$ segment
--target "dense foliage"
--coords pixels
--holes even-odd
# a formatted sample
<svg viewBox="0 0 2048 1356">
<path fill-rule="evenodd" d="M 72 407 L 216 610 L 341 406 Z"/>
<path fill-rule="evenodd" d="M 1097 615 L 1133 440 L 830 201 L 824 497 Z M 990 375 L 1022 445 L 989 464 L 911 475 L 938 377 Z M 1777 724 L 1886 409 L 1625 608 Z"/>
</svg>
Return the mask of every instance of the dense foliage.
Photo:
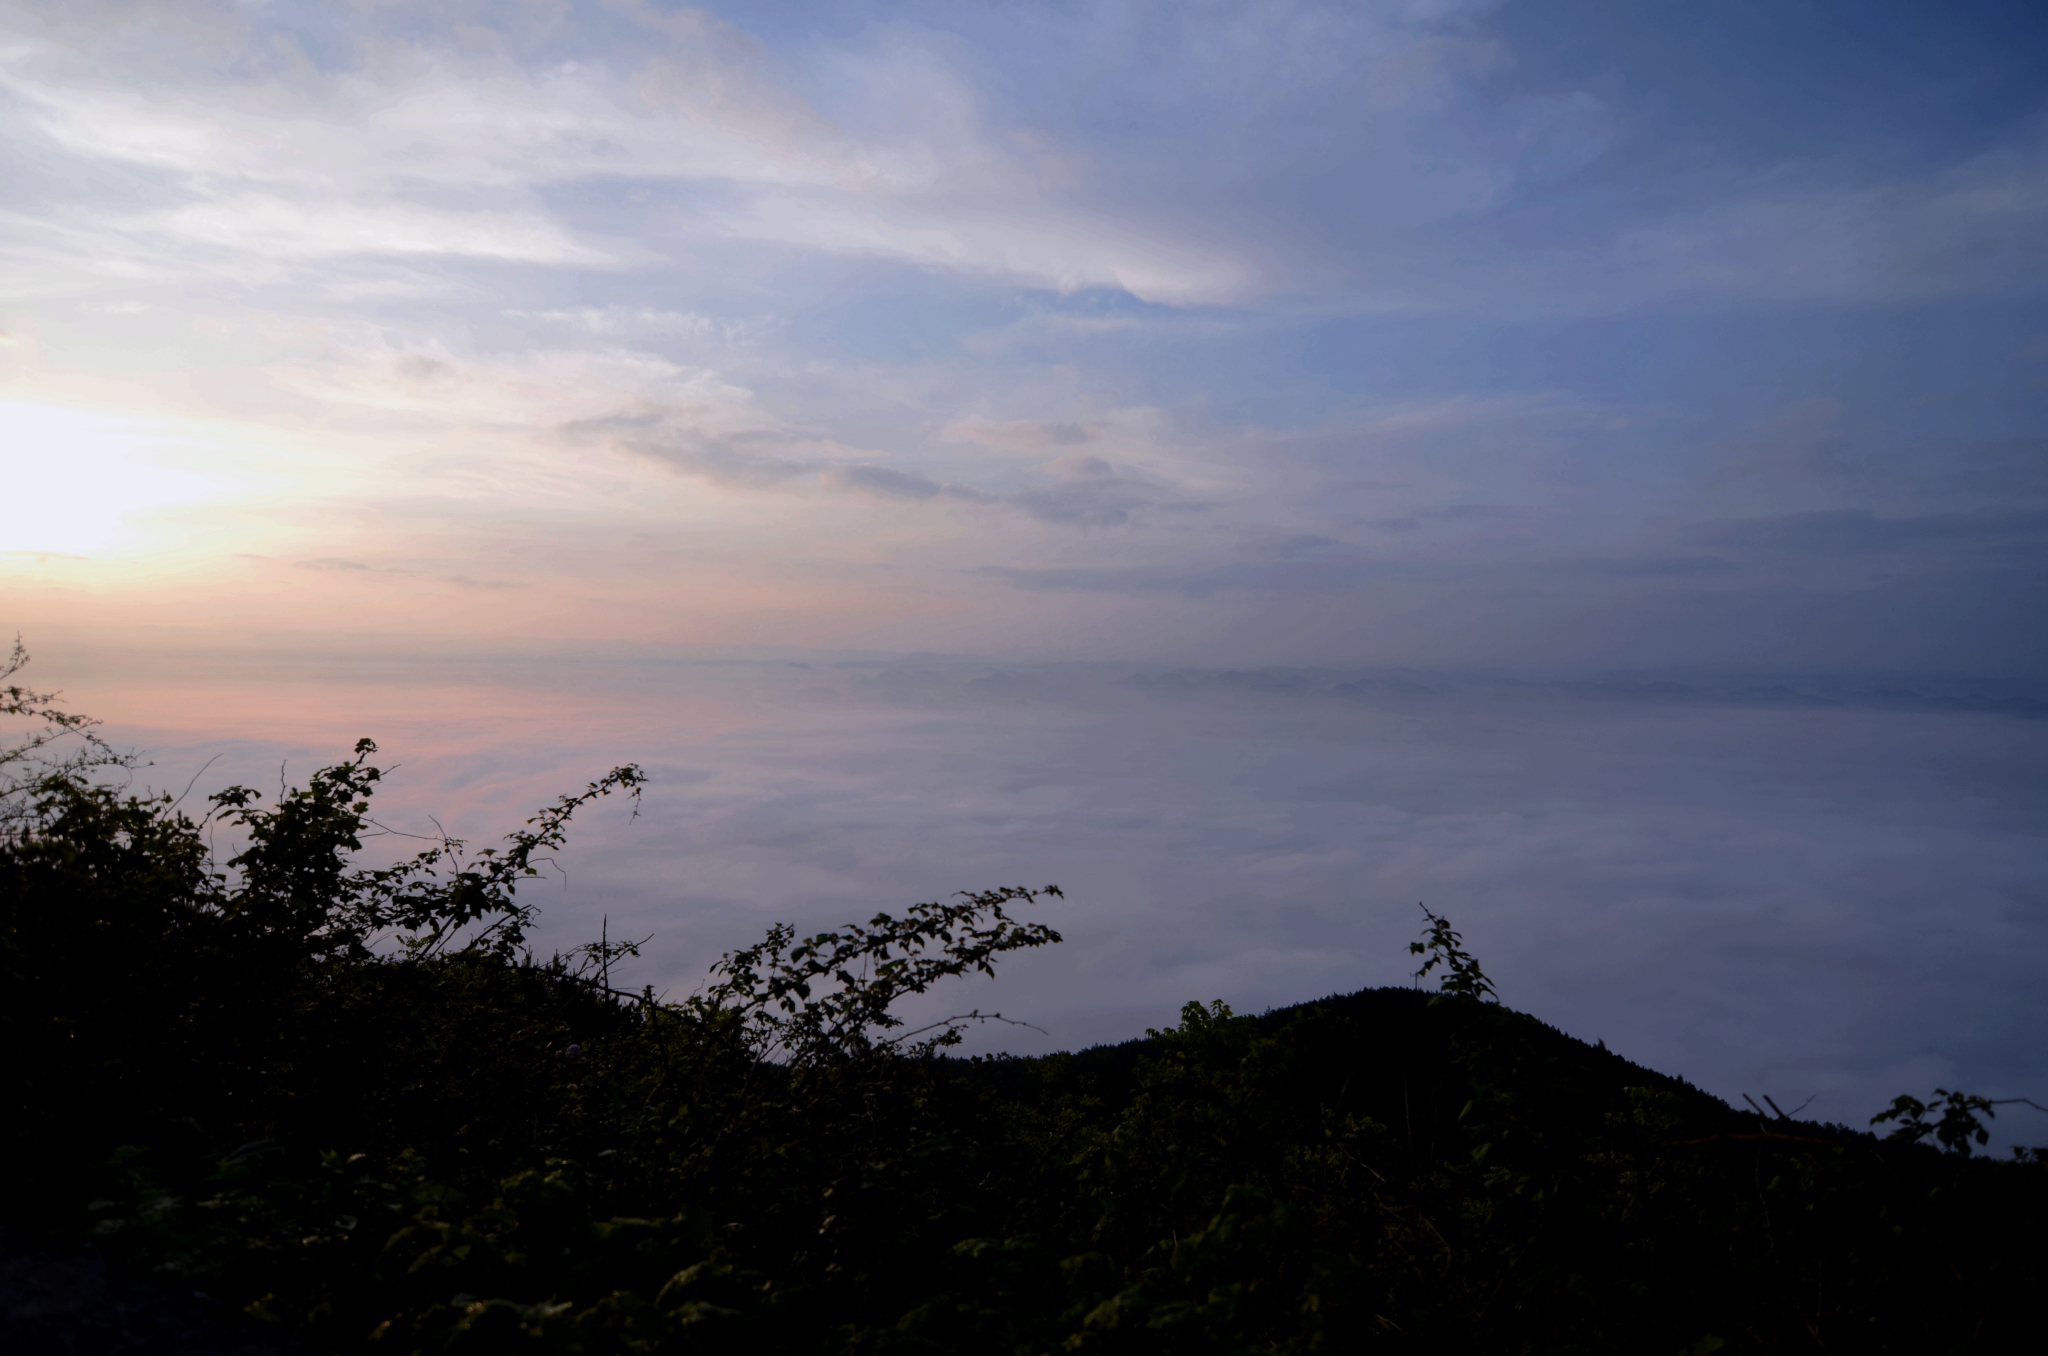
<svg viewBox="0 0 2048 1356">
<path fill-rule="evenodd" d="M 1939 1351 L 2015 1349 L 2032 1327 L 2044 1272 L 2048 1167 L 1971 1157 L 1987 1102 L 1958 1094 L 1895 1103 L 1891 1138 L 1745 1112 L 1506 1009 L 1450 924 L 1432 914 L 1416 948 L 1442 989 L 1376 989 L 1253 1017 L 1190 1002 L 1178 1025 L 1125 1045 L 1039 1059 L 950 1059 L 960 1021 L 902 1033 L 895 1001 L 1058 936 L 1014 916 L 1043 891 L 995 889 L 806 938 L 781 927 L 721 962 L 704 992 L 678 1003 L 612 989 L 610 943 L 542 961 L 527 952 L 519 888 L 593 799 L 639 791 L 639 771 L 623 767 L 543 811 L 490 853 L 441 839 L 393 868 L 357 867 L 378 775 L 370 743 L 269 806 L 245 787 L 217 794 L 201 812 L 108 782 L 123 761 L 90 741 L 62 760 L 37 749 L 1 757 L 0 928 L 11 1162 L 4 1214 L 58 1246 L 90 1247 L 134 1270 L 187 1280 L 315 1349 L 409 1352 L 1307 1352 L 1379 1346 L 1508 1352 Z M 90 740 L 41 695 L 13 686 L 8 711 Z M 225 823 L 244 850 L 216 865 L 210 833 Z"/>
</svg>

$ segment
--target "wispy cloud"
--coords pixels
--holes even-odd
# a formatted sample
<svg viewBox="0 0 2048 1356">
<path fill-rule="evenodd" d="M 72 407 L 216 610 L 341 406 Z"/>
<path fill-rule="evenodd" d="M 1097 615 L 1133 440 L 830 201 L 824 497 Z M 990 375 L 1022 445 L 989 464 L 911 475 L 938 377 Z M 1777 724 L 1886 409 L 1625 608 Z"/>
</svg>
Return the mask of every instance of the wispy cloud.
<svg viewBox="0 0 2048 1356">
<path fill-rule="evenodd" d="M 851 447 L 799 430 L 728 422 L 700 409 L 678 413 L 649 410 L 576 421 L 564 426 L 563 437 L 576 442 L 601 441 L 694 476 L 733 488 L 805 487 L 893 500 L 1011 508 L 1041 522 L 1084 527 L 1122 526 L 1147 509 L 1186 512 L 1202 507 L 1164 484 L 1124 472 L 1100 456 L 1076 455 L 1056 458 L 1037 467 L 1025 489 L 983 489 L 877 463 L 871 450 Z"/>
</svg>

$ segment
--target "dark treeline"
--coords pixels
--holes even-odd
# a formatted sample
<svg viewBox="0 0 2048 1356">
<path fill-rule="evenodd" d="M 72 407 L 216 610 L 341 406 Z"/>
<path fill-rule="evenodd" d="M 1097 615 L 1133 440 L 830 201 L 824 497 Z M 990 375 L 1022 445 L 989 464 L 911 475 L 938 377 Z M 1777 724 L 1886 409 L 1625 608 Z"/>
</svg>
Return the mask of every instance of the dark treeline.
<svg viewBox="0 0 2048 1356">
<path fill-rule="evenodd" d="M 1432 914 L 1417 949 L 1438 990 L 1374 989 L 1252 1017 L 1189 1003 L 1178 1026 L 1123 1045 L 1043 1058 L 952 1059 L 960 1021 L 906 1033 L 890 1011 L 898 999 L 1059 938 L 1027 917 L 1036 890 L 994 889 L 805 938 L 783 927 L 721 961 L 704 992 L 678 1003 L 612 988 L 612 965 L 633 947 L 603 942 L 544 960 L 528 952 L 518 890 L 591 801 L 639 792 L 639 771 L 623 768 L 543 811 L 493 851 L 440 840 L 391 867 L 357 867 L 377 780 L 372 744 L 273 802 L 236 787 L 195 808 L 120 785 L 121 760 L 42 695 L 14 686 L 6 710 L 77 747 L 15 745 L 0 762 L 0 953 L 10 1067 L 5 1223 L 44 1248 L 100 1255 L 124 1274 L 197 1289 L 303 1350 L 415 1352 L 1267 1352 L 1402 1348 L 1495 1352 L 1987 1351 L 2017 1349 L 2038 1326 L 2048 1166 L 1972 1156 L 1991 1103 L 1958 1095 L 1895 1104 L 1890 1136 L 1737 1109 L 1502 1006 L 1456 932 Z M 207 846 L 222 825 L 245 849 L 218 863 Z"/>
</svg>

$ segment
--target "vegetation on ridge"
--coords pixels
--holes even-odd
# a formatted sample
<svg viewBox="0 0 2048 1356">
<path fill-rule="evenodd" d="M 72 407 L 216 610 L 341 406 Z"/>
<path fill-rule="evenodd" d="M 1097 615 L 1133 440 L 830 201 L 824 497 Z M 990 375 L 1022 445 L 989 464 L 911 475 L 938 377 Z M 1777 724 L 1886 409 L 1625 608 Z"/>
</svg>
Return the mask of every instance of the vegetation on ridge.
<svg viewBox="0 0 2048 1356">
<path fill-rule="evenodd" d="M 528 952 L 518 888 L 594 799 L 639 793 L 640 771 L 622 767 L 545 809 L 494 851 L 442 840 L 391 868 L 357 867 L 379 776 L 370 742 L 272 804 L 234 787 L 189 814 L 176 797 L 133 793 L 104 774 L 130 765 L 48 697 L 14 685 L 3 710 L 74 741 L 0 753 L 0 962 L 10 1079 L 5 1220 L 60 1247 L 91 1247 L 130 1270 L 178 1280 L 315 1350 L 409 1352 L 1312 1352 L 1383 1346 L 1507 1352 L 2002 1351 L 2037 1326 L 2048 1166 L 1972 1157 L 1994 1103 L 1957 1092 L 1894 1104 L 1892 1137 L 1741 1111 L 1506 1008 L 1450 923 L 1427 911 L 1418 979 L 1440 970 L 1440 990 L 1375 989 L 1252 1017 L 1190 1002 L 1177 1025 L 1125 1045 L 1032 1059 L 947 1057 L 963 1018 L 903 1033 L 896 1000 L 1059 936 L 1017 916 L 1046 890 L 992 889 L 804 938 L 783 926 L 720 962 L 706 991 L 678 1003 L 612 989 L 609 967 L 632 947 L 603 942 L 544 960 Z M 248 847 L 217 866 L 206 829 L 226 818 Z"/>
</svg>

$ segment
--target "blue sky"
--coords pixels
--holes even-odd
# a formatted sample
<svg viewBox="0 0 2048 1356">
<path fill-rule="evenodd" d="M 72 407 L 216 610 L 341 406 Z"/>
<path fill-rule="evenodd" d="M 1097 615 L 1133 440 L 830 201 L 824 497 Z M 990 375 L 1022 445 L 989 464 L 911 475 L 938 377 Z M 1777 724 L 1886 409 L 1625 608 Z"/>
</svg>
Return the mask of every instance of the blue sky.
<svg viewBox="0 0 2048 1356">
<path fill-rule="evenodd" d="M 1143 961 L 1145 931 L 1187 884 L 1165 865 L 1101 876 L 1103 922 L 1072 974 L 1128 964 L 1264 1002 L 1340 986 L 1303 957 L 1398 941 L 1415 893 L 1488 924 L 1531 991 L 1578 1013 L 1563 938 L 1588 936 L 1591 882 L 1638 879 L 1570 836 L 1640 812 L 1658 774 L 1694 814 L 1651 815 L 1675 876 L 1612 895 L 1635 940 L 1605 942 L 1667 979 L 1707 932 L 1732 939 L 1683 991 L 1709 1006 L 1783 964 L 1839 1006 L 1895 988 L 1935 916 L 1858 865 L 1919 815 L 1931 825 L 1903 882 L 1969 877 L 1931 992 L 1960 993 L 1992 949 L 2010 1002 L 1944 1029 L 1944 998 L 1787 1058 L 1851 1102 L 1923 1056 L 1892 1050 L 1908 1027 L 2005 1092 L 2044 1072 L 2023 1039 L 2048 1013 L 2022 995 L 2041 951 L 2042 787 L 2026 771 L 2048 668 L 2048 18 L 2026 4 L 1241 3 L 1237 4 L 218 4 L 0 4 L 0 458 L 34 511 L 0 525 L 0 612 L 79 702 L 180 758 L 227 739 L 263 758 L 344 748 L 373 716 L 411 731 L 421 782 L 481 811 L 580 768 L 570 732 L 639 712 L 642 743 L 743 800 L 789 778 L 884 804 L 856 890 L 750 867 L 764 909 L 824 914 L 979 880 L 1013 857 L 929 846 L 973 837 L 880 768 L 895 737 L 992 786 L 1049 756 L 1029 721 L 953 714 L 906 734 L 835 678 L 815 720 L 740 747 L 686 713 L 712 662 L 981 666 L 1080 730 L 1056 778 L 1190 803 L 1190 823 L 1294 823 L 1202 868 L 1218 892 L 1181 925 L 1213 943 L 1199 972 Z M 1268 860 L 1332 860 L 1409 791 L 1331 799 L 1242 778 L 1245 750 L 1267 745 L 1347 786 L 1325 756 L 1427 768 L 1430 871 L 1358 869 L 1358 917 L 1317 912 L 1334 878 Z M 1366 675 L 1425 674 L 1442 701 L 1368 722 L 1329 693 Z M 1875 968 L 1746 941 L 1767 899 L 1809 937 L 1861 937 Z M 1062 831 L 1093 862 L 1101 794 L 1076 790 L 1031 842 L 1057 879 Z M 1047 979 L 1037 998 L 1093 1037 L 1136 1015 Z M 445 726 L 308 681 L 338 666 L 418 698 Z M 833 838 L 828 801 L 775 795 L 776 842 Z M 695 939 L 739 889 L 671 897 L 633 895 Z M 1218 723 L 1199 713 L 1230 674 L 1297 675 Z M 1131 863 L 1170 863 L 1186 829 L 1156 815 L 1121 841 Z M 541 703 L 493 655 L 575 656 Z M 1152 671 L 1205 675 L 1192 708 L 1127 687 Z M 676 828 L 634 852 L 749 855 Z M 1677 901 L 1691 872 L 1731 911 L 1709 928 Z M 1727 867 L 1728 842 L 1832 844 Z M 1513 775 L 1466 732 L 1511 729 Z M 789 711 L 783 699 L 705 698 L 705 711 Z M 1820 779 L 1801 759 L 1824 746 L 1857 770 Z M 1493 851 L 1455 824 L 1495 823 L 1516 849 Z M 1629 1020 L 1620 997 L 1584 1013 L 1605 1030 Z M 663 964 L 702 968 L 696 939 Z"/>
</svg>

